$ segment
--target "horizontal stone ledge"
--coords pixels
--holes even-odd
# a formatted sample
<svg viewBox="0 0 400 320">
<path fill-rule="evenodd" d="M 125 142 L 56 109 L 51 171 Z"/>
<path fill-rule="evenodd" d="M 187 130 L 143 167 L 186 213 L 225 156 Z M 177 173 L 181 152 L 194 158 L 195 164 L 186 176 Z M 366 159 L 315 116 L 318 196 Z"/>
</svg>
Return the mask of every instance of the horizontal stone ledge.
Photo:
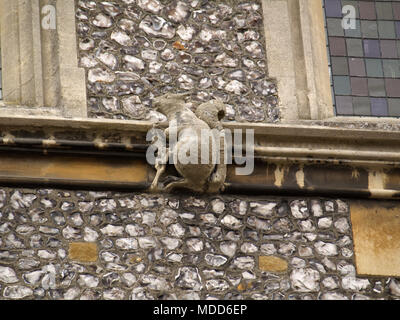
<svg viewBox="0 0 400 320">
<path fill-rule="evenodd" d="M 320 161 L 328 163 L 362 165 L 400 165 L 400 132 L 392 132 L 368 130 L 359 130 L 288 124 L 259 124 L 237 123 L 225 123 L 225 129 L 253 129 L 255 134 L 255 157 L 274 162 L 301 162 Z M 46 150 L 55 149 L 65 149 L 76 150 L 95 149 L 105 151 L 116 151 L 139 152 L 144 153 L 149 143 L 146 139 L 146 133 L 153 127 L 153 123 L 142 121 L 95 119 L 77 119 L 29 117 L 0 117 L 0 145 L 32 147 L 41 147 Z"/>
<path fill-rule="evenodd" d="M 273 163 L 257 160 L 253 172 L 249 175 L 239 175 L 236 171 L 237 165 L 228 165 L 225 194 L 234 194 L 293 195 L 362 198 L 377 198 L 396 199 L 400 198 L 400 169 L 394 168 L 380 169 L 364 167 L 356 167 L 348 165 L 335 165 L 319 163 L 302 164 L 286 163 Z M 116 157 L 111 155 L 99 157 L 91 155 L 73 154 L 63 154 L 24 152 L 0 152 L 0 184 L 16 186 L 37 186 L 64 187 L 73 189 L 130 190 L 147 191 L 155 175 L 155 169 L 147 163 L 144 157 L 140 158 Z M 172 165 L 168 165 L 167 175 L 179 176 Z"/>
<path fill-rule="evenodd" d="M 302 121 L 300 120 L 295 122 L 273 123 L 225 122 L 223 123 L 225 128 L 230 129 L 253 129 L 256 135 L 264 135 L 272 137 L 282 136 L 291 137 L 296 140 L 302 137 L 328 138 L 352 140 L 356 139 L 367 140 L 385 139 L 386 140 L 400 140 L 400 130 L 386 130 L 380 127 L 369 128 L 357 128 L 355 124 L 353 128 L 339 127 L 343 122 L 333 120 L 324 122 Z M 155 122 L 140 120 L 126 120 L 91 118 L 79 118 L 75 117 L 69 118 L 56 115 L 40 115 L 40 112 L 35 112 L 36 108 L 27 108 L 16 106 L 3 106 L 0 101 L 0 106 L 9 110 L 10 117 L 5 113 L 0 113 L 0 128 L 12 128 L 17 129 L 18 127 L 47 128 L 97 130 L 105 129 L 113 131 L 126 132 L 146 132 L 154 126 Z M 400 126 L 400 119 L 391 119 L 390 121 Z M 161 127 L 167 127 L 169 123 L 158 123 L 157 125 Z M 25 114 L 19 114 L 17 110 L 24 110 Z M 38 111 L 47 110 L 51 110 L 42 108 Z M 337 127 L 333 126 L 335 124 L 339 125 Z"/>
</svg>

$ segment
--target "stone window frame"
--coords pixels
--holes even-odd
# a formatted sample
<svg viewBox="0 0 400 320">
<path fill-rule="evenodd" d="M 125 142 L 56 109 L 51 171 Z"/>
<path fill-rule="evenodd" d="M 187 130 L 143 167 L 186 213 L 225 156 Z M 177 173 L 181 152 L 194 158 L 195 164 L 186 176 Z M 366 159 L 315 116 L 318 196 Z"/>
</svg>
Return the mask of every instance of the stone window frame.
<svg viewBox="0 0 400 320">
<path fill-rule="evenodd" d="M 78 117 L 87 118 L 86 86 L 85 71 L 78 66 L 74 0 L 0 0 L 0 35 L 2 52 L 1 52 L 3 68 L 3 99 L 0 103 L 0 116 L 54 116 L 67 118 Z M 43 18 L 42 11 L 43 7 L 49 5 L 56 9 L 55 14 L 56 26 L 54 30 L 41 27 Z"/>
<path fill-rule="evenodd" d="M 385 122 L 398 124 L 400 119 L 392 117 L 335 116 L 333 104 L 326 41 L 326 36 L 324 24 L 323 0 L 262 0 L 268 71 L 271 78 L 275 78 L 277 83 L 282 123 L 293 123 L 316 124 L 311 121 L 316 121 L 363 123 L 381 123 Z"/>
</svg>

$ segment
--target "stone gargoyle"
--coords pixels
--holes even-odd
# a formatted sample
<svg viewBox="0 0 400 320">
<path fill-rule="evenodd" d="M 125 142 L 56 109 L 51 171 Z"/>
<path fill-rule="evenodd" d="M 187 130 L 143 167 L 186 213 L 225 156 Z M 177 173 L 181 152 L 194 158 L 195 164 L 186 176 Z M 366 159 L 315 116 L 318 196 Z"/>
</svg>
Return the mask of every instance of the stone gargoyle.
<svg viewBox="0 0 400 320">
<path fill-rule="evenodd" d="M 168 93 L 153 100 L 154 109 L 167 117 L 169 125 L 164 131 L 164 136 L 168 142 L 169 146 L 165 148 L 159 148 L 155 164 L 156 174 L 149 191 L 160 192 L 170 192 L 176 189 L 187 189 L 194 192 L 203 193 L 215 193 L 223 190 L 226 177 L 226 165 L 224 159 L 224 147 L 225 137 L 221 121 L 226 112 L 225 104 L 220 100 L 214 100 L 201 104 L 194 113 L 186 106 L 185 98 L 189 94 L 176 94 Z M 168 159 L 173 159 L 173 163 L 180 177 L 172 177 L 172 181 L 160 187 L 160 176 L 165 172 Z M 202 155 L 202 148 L 209 151 Z"/>
</svg>

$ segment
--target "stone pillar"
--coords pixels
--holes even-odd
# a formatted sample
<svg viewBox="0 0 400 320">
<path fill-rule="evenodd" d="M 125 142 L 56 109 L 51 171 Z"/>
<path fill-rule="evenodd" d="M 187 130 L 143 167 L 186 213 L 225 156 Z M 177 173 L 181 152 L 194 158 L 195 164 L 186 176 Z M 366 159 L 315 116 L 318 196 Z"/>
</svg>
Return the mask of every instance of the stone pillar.
<svg viewBox="0 0 400 320">
<path fill-rule="evenodd" d="M 333 110 L 327 54 L 322 3 L 320 0 L 262 0 L 264 19 L 264 25 L 269 76 L 277 79 L 278 89 L 283 121 L 293 121 L 301 119 L 324 119 L 334 116 Z"/>
<path fill-rule="evenodd" d="M 37 115 L 52 115 L 56 113 L 61 114 L 65 117 L 86 117 L 86 83 L 84 70 L 78 67 L 75 20 L 75 7 L 74 0 L 0 0 L 0 17 L 3 72 L 3 101 L 6 108 L 0 108 L 2 113 L 10 111 L 10 116 L 22 113 L 23 107 L 29 107 L 30 113 Z M 55 15 L 49 19 L 56 19 L 56 24 L 48 28 L 43 28 L 42 20 L 49 18 L 49 14 Z M 53 11 L 41 10 L 47 5 Z"/>
</svg>

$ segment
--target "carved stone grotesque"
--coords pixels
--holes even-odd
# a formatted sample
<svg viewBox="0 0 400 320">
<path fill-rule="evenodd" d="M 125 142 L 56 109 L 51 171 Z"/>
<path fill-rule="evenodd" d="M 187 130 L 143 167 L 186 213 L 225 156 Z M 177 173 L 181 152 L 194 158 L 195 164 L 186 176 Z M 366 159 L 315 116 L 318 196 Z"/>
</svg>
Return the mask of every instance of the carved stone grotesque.
<svg viewBox="0 0 400 320">
<path fill-rule="evenodd" d="M 226 109 L 222 101 L 214 100 L 201 104 L 194 114 L 185 104 L 185 97 L 189 94 L 173 94 L 169 93 L 153 99 L 153 106 L 168 118 L 169 126 L 164 132 L 170 146 L 163 151 L 159 147 L 155 165 L 157 172 L 150 189 L 152 191 L 163 191 L 167 192 L 182 188 L 201 193 L 214 193 L 223 190 L 226 177 L 226 165 L 224 159 L 224 131 L 220 121 L 225 115 Z M 174 166 L 181 177 L 172 177 L 173 181 L 160 188 L 159 178 L 165 172 L 168 159 L 173 159 Z"/>
</svg>

